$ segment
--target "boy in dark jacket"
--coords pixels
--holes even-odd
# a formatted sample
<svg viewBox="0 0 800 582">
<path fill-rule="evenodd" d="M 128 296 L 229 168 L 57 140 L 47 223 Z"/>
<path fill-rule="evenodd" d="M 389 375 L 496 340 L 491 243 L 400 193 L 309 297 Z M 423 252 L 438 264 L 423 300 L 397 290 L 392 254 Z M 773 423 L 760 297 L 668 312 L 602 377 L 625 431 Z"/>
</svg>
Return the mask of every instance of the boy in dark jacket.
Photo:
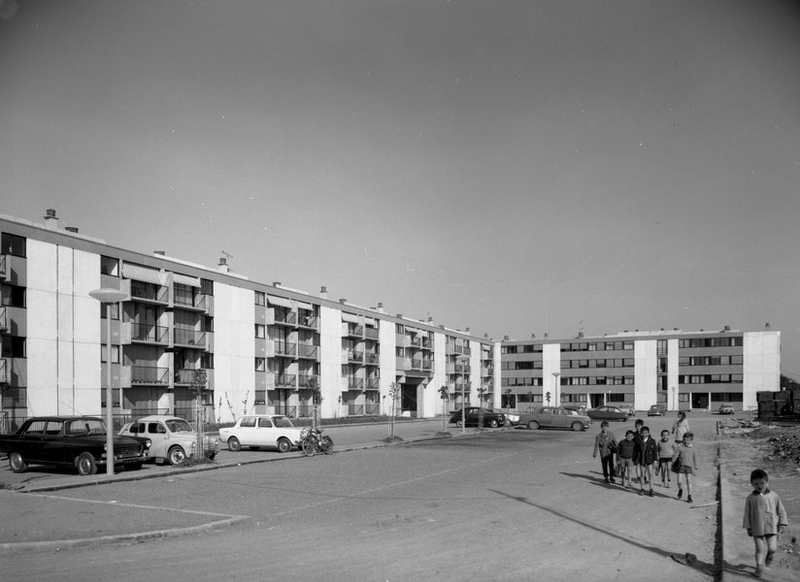
<svg viewBox="0 0 800 582">
<path fill-rule="evenodd" d="M 650 437 L 650 431 L 648 426 L 642 426 L 639 431 L 639 439 L 635 443 L 634 460 L 637 466 L 637 471 L 641 474 L 640 485 L 640 490 L 639 494 L 642 495 L 644 490 L 644 484 L 648 482 L 649 488 L 649 496 L 653 497 L 653 467 L 658 459 L 658 445 L 654 439 Z"/>
<path fill-rule="evenodd" d="M 635 450 L 634 433 L 632 430 L 626 430 L 625 439 L 619 442 L 617 451 L 619 462 L 622 472 L 621 479 L 625 488 L 631 488 L 631 475 L 634 465 L 633 459 Z"/>
</svg>

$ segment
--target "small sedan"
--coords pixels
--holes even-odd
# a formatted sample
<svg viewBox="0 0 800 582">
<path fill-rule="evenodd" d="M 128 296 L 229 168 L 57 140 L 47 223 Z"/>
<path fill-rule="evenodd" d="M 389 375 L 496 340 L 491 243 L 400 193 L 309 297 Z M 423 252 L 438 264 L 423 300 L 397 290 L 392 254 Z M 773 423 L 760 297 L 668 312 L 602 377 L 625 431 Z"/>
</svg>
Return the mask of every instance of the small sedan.
<svg viewBox="0 0 800 582">
<path fill-rule="evenodd" d="M 494 428 L 505 425 L 506 417 L 503 413 L 496 412 L 488 409 L 476 407 L 468 407 L 464 409 L 464 421 L 462 424 L 462 411 L 459 410 L 453 413 L 449 420 L 450 423 L 455 423 L 460 429 L 464 424 L 467 426 L 478 426 L 481 421 L 483 427 L 490 427 Z"/>
<path fill-rule="evenodd" d="M 666 416 L 666 406 L 659 404 L 654 404 L 649 407 L 647 415 L 650 416 Z"/>
<path fill-rule="evenodd" d="M 616 421 L 623 422 L 628 420 L 629 414 L 625 411 L 615 406 L 601 406 L 591 410 L 586 414 L 593 420 L 597 420 Z"/>
<path fill-rule="evenodd" d="M 283 415 L 249 415 L 238 419 L 234 426 L 219 429 L 220 441 L 227 443 L 228 449 L 235 452 L 241 450 L 242 447 L 249 447 L 250 449 L 275 448 L 281 453 L 285 453 L 300 445 L 302 428 L 295 427 L 289 418 Z"/>
<path fill-rule="evenodd" d="M 167 463 L 171 465 L 180 465 L 188 458 L 213 460 L 218 452 L 218 440 L 209 436 L 204 436 L 201 444 L 202 450 L 197 452 L 198 440 L 198 435 L 188 421 L 182 418 L 166 415 L 150 415 L 124 425 L 118 434 L 126 436 L 138 437 L 150 441 L 150 447 L 147 454 L 148 459 L 154 460 L 157 464 Z"/>
<path fill-rule="evenodd" d="M 542 428 L 563 429 L 570 429 L 574 431 L 582 431 L 587 429 L 591 425 L 592 421 L 589 416 L 582 415 L 573 410 L 566 409 L 560 406 L 556 407 L 550 407 L 546 406 L 538 409 L 533 412 L 520 414 L 518 424 L 522 425 L 534 430 Z"/>
<path fill-rule="evenodd" d="M 736 412 L 732 404 L 726 403 L 722 403 L 724 404 L 721 404 L 718 410 L 718 414 L 725 415 L 732 415 Z"/>
</svg>

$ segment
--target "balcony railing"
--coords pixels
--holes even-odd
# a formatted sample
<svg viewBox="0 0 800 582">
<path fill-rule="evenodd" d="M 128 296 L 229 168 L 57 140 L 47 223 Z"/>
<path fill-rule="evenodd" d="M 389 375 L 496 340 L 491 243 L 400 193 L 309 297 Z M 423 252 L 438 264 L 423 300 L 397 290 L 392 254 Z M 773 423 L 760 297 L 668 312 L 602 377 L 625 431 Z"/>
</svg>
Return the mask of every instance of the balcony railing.
<svg viewBox="0 0 800 582">
<path fill-rule="evenodd" d="M 283 389 L 295 389 L 296 385 L 297 375 L 293 374 L 279 374 L 275 376 L 275 387 Z"/>
<path fill-rule="evenodd" d="M 276 356 L 293 357 L 297 356 L 297 344 L 293 342 L 275 341 L 275 352 Z"/>
<path fill-rule="evenodd" d="M 348 358 L 348 362 L 353 363 L 362 363 L 364 360 L 364 352 L 359 350 L 348 350 L 347 354 Z"/>
<path fill-rule="evenodd" d="M 347 335 L 361 337 L 363 337 L 364 333 L 364 326 L 359 324 L 349 324 L 347 328 Z"/>
<path fill-rule="evenodd" d="M 9 366 L 8 364 L 9 360 L 5 358 L 0 358 L 0 383 L 9 383 L 9 375 L 8 370 Z"/>
<path fill-rule="evenodd" d="M 410 339 L 410 345 L 413 347 L 420 347 L 422 346 L 422 342 L 421 338 L 415 336 Z"/>
<path fill-rule="evenodd" d="M 302 343 L 298 345 L 299 352 L 299 356 L 305 358 L 310 358 L 317 359 L 319 351 L 319 346 L 314 345 L 302 344 Z"/>
<path fill-rule="evenodd" d="M 365 404 L 351 404 L 347 406 L 347 412 L 348 416 L 371 416 L 380 414 L 380 403 L 367 403 Z"/>
<path fill-rule="evenodd" d="M 0 332 L 8 331 L 8 327 L 7 306 L 0 306 Z"/>
<path fill-rule="evenodd" d="M 131 283 L 131 294 L 132 298 L 141 299 L 167 304 L 169 299 L 169 290 L 167 287 L 133 281 Z"/>
<path fill-rule="evenodd" d="M 308 388 L 310 384 L 315 384 L 313 385 L 319 386 L 319 375 L 315 374 L 300 374 L 298 377 L 298 385 L 301 389 L 304 388 Z"/>
<path fill-rule="evenodd" d="M 131 367 L 132 369 L 132 374 L 131 378 L 133 384 L 146 384 L 169 385 L 169 368 L 161 367 L 136 365 Z"/>
<path fill-rule="evenodd" d="M 364 355 L 366 355 L 366 363 L 369 364 L 374 365 L 378 365 L 379 363 L 379 353 L 374 353 L 368 352 Z"/>
<path fill-rule="evenodd" d="M 132 324 L 132 334 L 131 339 L 134 341 L 163 344 L 168 344 L 168 328 L 163 326 L 157 326 L 145 324 Z"/>
<path fill-rule="evenodd" d="M 174 298 L 174 305 L 180 307 L 187 307 L 193 309 L 204 311 L 206 310 L 207 302 L 207 295 L 199 293 L 193 295 L 182 293 L 175 293 Z"/>
<path fill-rule="evenodd" d="M 348 390 L 364 390 L 364 382 L 365 382 L 363 378 L 348 378 Z"/>
<path fill-rule="evenodd" d="M 0 279 L 7 279 L 7 256 L 4 254 L 0 254 Z"/>
<path fill-rule="evenodd" d="M 192 384 L 194 380 L 195 376 L 195 372 L 202 369 L 185 368 L 175 371 L 175 384 Z M 206 387 L 208 386 L 208 382 L 206 382 Z"/>
<path fill-rule="evenodd" d="M 297 321 L 297 312 L 286 311 L 284 312 L 276 311 L 274 319 L 275 323 L 285 324 L 290 325 L 296 325 Z"/>
<path fill-rule="evenodd" d="M 379 337 L 379 333 L 378 329 L 371 327 L 365 327 L 365 337 L 368 339 L 378 339 Z"/>
<path fill-rule="evenodd" d="M 375 377 L 377 378 L 367 378 L 366 381 L 365 388 L 368 390 L 378 390 L 380 387 L 380 378 Z"/>
<path fill-rule="evenodd" d="M 305 315 L 299 318 L 299 325 L 303 327 L 315 329 L 319 328 L 318 327 L 318 317 L 311 315 Z"/>
<path fill-rule="evenodd" d="M 191 346 L 202 348 L 206 346 L 206 332 L 196 330 L 192 328 L 184 328 L 176 327 L 174 330 L 174 343 L 178 345 Z"/>
</svg>

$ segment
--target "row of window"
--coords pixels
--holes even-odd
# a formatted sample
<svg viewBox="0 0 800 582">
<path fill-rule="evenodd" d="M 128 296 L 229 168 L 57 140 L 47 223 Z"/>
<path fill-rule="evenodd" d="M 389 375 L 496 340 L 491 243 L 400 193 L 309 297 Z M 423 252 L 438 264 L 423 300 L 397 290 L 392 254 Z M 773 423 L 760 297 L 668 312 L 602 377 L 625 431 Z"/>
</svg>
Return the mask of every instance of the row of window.
<svg viewBox="0 0 800 582">
<path fill-rule="evenodd" d="M 679 348 L 695 348 L 718 347 L 739 347 L 743 346 L 743 336 L 737 336 L 735 337 L 716 337 L 679 339 Z"/>
<path fill-rule="evenodd" d="M 609 341 L 607 342 L 581 342 L 560 344 L 560 352 L 609 351 L 634 350 L 634 341 Z M 501 354 L 507 354 L 538 353 L 543 353 L 543 344 L 525 344 L 521 345 L 511 345 L 501 346 Z"/>
<path fill-rule="evenodd" d="M 678 384 L 707 384 L 730 383 L 734 383 L 739 384 L 743 383 L 743 374 L 708 374 L 704 375 L 679 375 Z"/>
<path fill-rule="evenodd" d="M 733 356 L 705 356 L 679 357 L 679 366 L 705 366 L 728 365 L 743 365 L 743 356 L 739 355 L 735 355 Z"/>
</svg>

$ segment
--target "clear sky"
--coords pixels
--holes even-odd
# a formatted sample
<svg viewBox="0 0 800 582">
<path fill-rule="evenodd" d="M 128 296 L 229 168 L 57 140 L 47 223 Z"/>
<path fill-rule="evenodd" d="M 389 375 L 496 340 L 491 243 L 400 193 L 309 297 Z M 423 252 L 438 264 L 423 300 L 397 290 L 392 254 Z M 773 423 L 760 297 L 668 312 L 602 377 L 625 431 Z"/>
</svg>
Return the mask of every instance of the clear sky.
<svg viewBox="0 0 800 582">
<path fill-rule="evenodd" d="M 324 284 L 332 297 L 368 307 L 384 302 L 387 311 L 496 338 L 563 337 L 666 328 L 763 330 L 766 321 L 783 334 L 783 371 L 800 377 L 800 191 L 800 2 L 785 0 L 298 0 L 154 1 L 0 0 L 0 212 L 39 222 L 46 208 L 56 208 L 62 223 L 118 246 L 146 252 L 155 251 L 213 267 L 225 252 L 233 269 L 249 278 L 317 293 Z"/>
</svg>

